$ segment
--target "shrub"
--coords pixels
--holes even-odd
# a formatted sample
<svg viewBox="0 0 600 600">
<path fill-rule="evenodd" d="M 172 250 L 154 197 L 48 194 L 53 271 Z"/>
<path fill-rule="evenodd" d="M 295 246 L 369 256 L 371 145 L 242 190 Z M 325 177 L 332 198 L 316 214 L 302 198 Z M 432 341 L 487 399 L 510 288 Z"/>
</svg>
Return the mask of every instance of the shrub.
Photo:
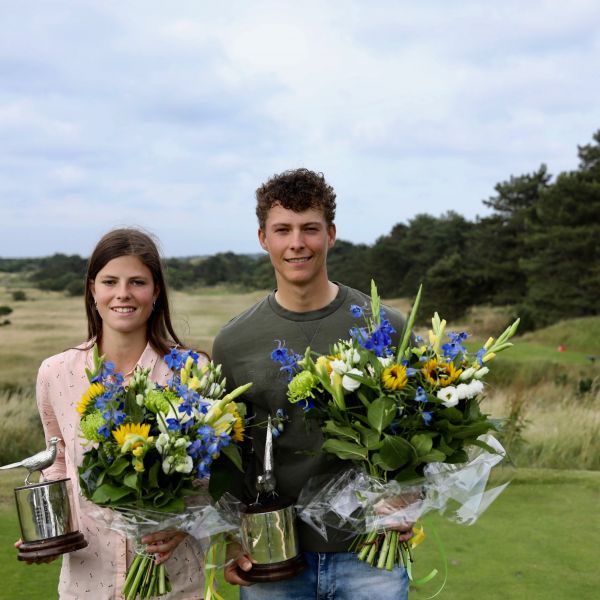
<svg viewBox="0 0 600 600">
<path fill-rule="evenodd" d="M 12 292 L 12 297 L 14 301 L 26 301 L 27 299 L 26 293 L 22 290 L 17 290 Z"/>
<path fill-rule="evenodd" d="M 10 314 L 14 311 L 13 310 L 11 307 L 5 305 L 1 305 L 3 306 L 0 306 L 0 316 L 2 316 Z"/>
</svg>

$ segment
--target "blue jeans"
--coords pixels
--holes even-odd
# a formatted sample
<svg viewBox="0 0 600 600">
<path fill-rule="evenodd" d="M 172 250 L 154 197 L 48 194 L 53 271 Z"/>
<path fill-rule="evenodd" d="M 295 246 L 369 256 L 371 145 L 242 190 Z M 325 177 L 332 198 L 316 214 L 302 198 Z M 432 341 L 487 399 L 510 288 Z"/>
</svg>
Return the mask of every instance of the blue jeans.
<svg viewBox="0 0 600 600">
<path fill-rule="evenodd" d="M 304 552 L 308 567 L 295 577 L 280 582 L 257 584 L 240 588 L 240 600 L 407 600 L 409 583 L 406 571 L 402 568 L 396 568 L 391 571 L 377 569 L 358 559 L 354 553 L 322 553 Z"/>
</svg>

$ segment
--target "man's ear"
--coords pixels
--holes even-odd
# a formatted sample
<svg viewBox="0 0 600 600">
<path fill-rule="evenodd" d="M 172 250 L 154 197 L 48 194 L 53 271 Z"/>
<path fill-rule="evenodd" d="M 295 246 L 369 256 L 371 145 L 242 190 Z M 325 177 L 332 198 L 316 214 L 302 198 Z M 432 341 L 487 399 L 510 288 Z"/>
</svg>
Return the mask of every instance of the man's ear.
<svg viewBox="0 0 600 600">
<path fill-rule="evenodd" d="M 334 246 L 336 238 L 336 228 L 335 224 L 332 223 L 332 224 L 328 226 L 328 248 L 332 248 Z"/>
<path fill-rule="evenodd" d="M 264 231 L 261 227 L 258 230 L 258 239 L 261 246 L 266 252 L 269 252 L 268 243 L 267 245 L 266 236 Z"/>
</svg>

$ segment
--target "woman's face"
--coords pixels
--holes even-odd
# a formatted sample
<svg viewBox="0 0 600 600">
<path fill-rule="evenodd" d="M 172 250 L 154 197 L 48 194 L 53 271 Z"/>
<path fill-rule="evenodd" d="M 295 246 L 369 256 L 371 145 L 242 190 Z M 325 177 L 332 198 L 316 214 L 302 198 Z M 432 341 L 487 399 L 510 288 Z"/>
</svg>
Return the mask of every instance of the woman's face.
<svg viewBox="0 0 600 600">
<path fill-rule="evenodd" d="M 146 324 L 153 309 L 153 304 L 159 293 L 158 287 L 154 283 L 150 270 L 135 256 L 128 255 L 116 258 L 108 262 L 98 273 L 94 281 L 90 282 L 90 289 L 95 301 L 98 312 L 102 320 L 103 335 L 110 331 L 128 334 L 146 330 Z"/>
</svg>

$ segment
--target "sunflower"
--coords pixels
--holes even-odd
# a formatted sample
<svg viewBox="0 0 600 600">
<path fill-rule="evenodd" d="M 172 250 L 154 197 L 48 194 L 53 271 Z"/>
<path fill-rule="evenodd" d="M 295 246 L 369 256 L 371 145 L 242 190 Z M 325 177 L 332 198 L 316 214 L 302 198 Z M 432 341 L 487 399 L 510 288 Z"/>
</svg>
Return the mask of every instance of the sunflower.
<svg viewBox="0 0 600 600">
<path fill-rule="evenodd" d="M 115 439 L 122 449 L 131 437 L 137 438 L 132 446 L 134 447 L 144 442 L 148 439 L 150 430 L 150 424 L 127 423 L 120 426 L 112 432 Z"/>
<path fill-rule="evenodd" d="M 457 369 L 452 362 L 440 362 L 435 359 L 430 359 L 425 364 L 422 370 L 425 376 L 425 379 L 434 386 L 445 387 L 455 382 L 462 372 L 462 369 Z"/>
<path fill-rule="evenodd" d="M 82 396 L 77 406 L 77 410 L 80 415 L 85 414 L 88 408 L 93 401 L 99 396 L 104 393 L 105 387 L 101 384 L 96 382 L 91 384 L 90 386 Z"/>
<path fill-rule="evenodd" d="M 233 441 L 238 442 L 243 441 L 244 437 L 244 420 L 237 410 L 237 409 L 234 403 L 229 403 L 227 410 L 234 416 L 235 420 L 233 423 L 232 433 L 232 437 Z"/>
<path fill-rule="evenodd" d="M 407 374 L 405 365 L 395 364 L 383 370 L 382 377 L 383 385 L 386 389 L 394 391 L 404 388 L 407 383 Z"/>
</svg>

